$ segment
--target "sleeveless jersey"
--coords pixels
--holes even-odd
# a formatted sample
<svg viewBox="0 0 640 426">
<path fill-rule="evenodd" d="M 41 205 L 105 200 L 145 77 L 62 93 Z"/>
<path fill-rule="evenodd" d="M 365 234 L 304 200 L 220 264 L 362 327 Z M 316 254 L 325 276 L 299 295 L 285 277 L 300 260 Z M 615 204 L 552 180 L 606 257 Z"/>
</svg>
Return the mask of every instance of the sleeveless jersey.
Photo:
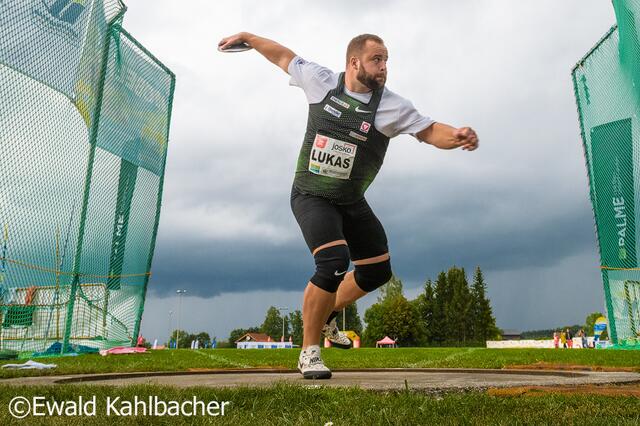
<svg viewBox="0 0 640 426">
<path fill-rule="evenodd" d="M 344 93 L 344 72 L 342 72 L 336 87 L 328 92 L 322 102 L 309 105 L 309 110 L 306 133 L 298 159 L 294 182 L 294 186 L 303 193 L 327 198 L 337 204 L 347 204 L 355 202 L 363 198 L 365 192 L 376 176 L 382 165 L 389 141 L 388 137 L 381 133 L 374 127 L 375 117 L 384 88 L 374 89 L 369 103 L 363 103 Z"/>
</svg>

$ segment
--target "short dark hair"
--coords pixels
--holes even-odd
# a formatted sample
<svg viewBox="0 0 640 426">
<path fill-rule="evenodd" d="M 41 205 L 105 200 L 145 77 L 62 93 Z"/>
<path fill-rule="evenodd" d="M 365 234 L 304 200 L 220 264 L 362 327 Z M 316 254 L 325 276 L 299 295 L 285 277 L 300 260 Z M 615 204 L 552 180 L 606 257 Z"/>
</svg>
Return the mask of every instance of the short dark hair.
<svg viewBox="0 0 640 426">
<path fill-rule="evenodd" d="M 347 49 L 346 56 L 346 60 L 347 66 L 349 62 L 350 57 L 359 55 L 363 49 L 367 41 L 371 40 L 376 43 L 383 44 L 385 43 L 379 36 L 372 34 L 362 34 L 353 38 L 349 43 Z"/>
</svg>

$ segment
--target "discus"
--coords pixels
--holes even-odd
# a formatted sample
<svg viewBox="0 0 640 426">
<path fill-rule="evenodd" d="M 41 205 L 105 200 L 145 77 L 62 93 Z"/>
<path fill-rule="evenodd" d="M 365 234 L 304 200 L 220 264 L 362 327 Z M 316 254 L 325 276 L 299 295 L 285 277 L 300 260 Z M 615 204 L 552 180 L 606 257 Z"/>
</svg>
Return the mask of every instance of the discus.
<svg viewBox="0 0 640 426">
<path fill-rule="evenodd" d="M 218 47 L 218 51 L 228 53 L 234 53 L 246 51 L 251 49 L 252 47 L 248 45 L 248 44 L 244 42 L 239 42 L 241 43 L 234 44 L 223 49 L 220 47 Z"/>
</svg>

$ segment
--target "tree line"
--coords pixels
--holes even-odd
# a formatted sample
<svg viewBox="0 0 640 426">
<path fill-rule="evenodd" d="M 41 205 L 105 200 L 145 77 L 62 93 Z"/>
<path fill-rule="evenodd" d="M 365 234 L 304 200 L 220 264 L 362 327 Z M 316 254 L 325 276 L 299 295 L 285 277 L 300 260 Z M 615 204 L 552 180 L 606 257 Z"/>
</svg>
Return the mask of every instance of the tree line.
<svg viewBox="0 0 640 426">
<path fill-rule="evenodd" d="M 272 306 L 267 309 L 265 319 L 261 325 L 248 328 L 238 328 L 231 331 L 229 338 L 229 343 L 232 344 L 247 333 L 262 333 L 267 335 L 274 341 L 280 341 L 283 334 L 283 317 L 280 312 L 276 307 Z M 295 345 L 302 345 L 303 333 L 303 329 L 302 314 L 300 310 L 295 310 L 284 317 L 284 338 L 288 341 L 290 337 Z M 337 325 L 341 330 L 345 329 L 343 325 L 343 318 L 347 327 L 346 329 L 354 331 L 359 335 L 362 333 L 362 323 L 358 314 L 356 303 L 346 307 L 344 315 L 341 313 L 337 318 Z"/>
<path fill-rule="evenodd" d="M 409 300 L 404 296 L 402 282 L 395 276 L 381 288 L 378 300 L 365 312 L 364 317 L 367 326 L 364 330 L 355 303 L 345 308 L 345 313 L 337 315 L 338 329 L 345 329 L 343 322 L 344 317 L 347 330 L 352 330 L 362 337 L 362 346 L 375 346 L 376 341 L 388 336 L 397 341 L 400 346 L 419 346 L 484 345 L 487 340 L 498 337 L 499 333 L 486 292 L 486 286 L 482 272 L 479 267 L 475 270 L 472 286 L 468 282 L 465 270 L 454 266 L 446 272 L 441 272 L 435 282 L 428 280 L 415 300 Z M 234 329 L 230 334 L 229 343 L 231 345 L 245 334 L 250 332 L 267 334 L 273 341 L 280 341 L 283 334 L 283 317 L 276 307 L 271 306 L 267 311 L 265 319 L 261 326 Z M 284 316 L 284 336 L 287 341 L 291 335 L 294 344 L 302 345 L 302 311 L 296 310 Z"/>
<path fill-rule="evenodd" d="M 499 336 L 499 330 L 496 326 L 489 299 L 486 294 L 486 286 L 481 269 L 476 267 L 472 286 L 468 282 L 465 270 L 454 266 L 446 272 L 442 271 L 434 282 L 429 279 L 416 299 L 410 301 L 403 295 L 402 281 L 395 277 L 382 287 L 377 302 L 366 311 L 364 319 L 367 324 L 363 337 L 363 345 L 368 346 L 375 346 L 375 342 L 386 335 L 392 338 L 401 346 L 465 346 L 484 345 L 486 341 Z"/>
<path fill-rule="evenodd" d="M 203 331 L 198 333 L 190 333 L 184 330 L 178 330 L 176 329 L 171 332 L 169 342 L 167 342 L 167 346 L 174 347 L 177 339 L 178 348 L 190 348 L 193 341 L 198 341 L 201 348 L 210 347 L 213 341 L 215 341 L 216 337 L 211 337 L 208 333 Z"/>
</svg>

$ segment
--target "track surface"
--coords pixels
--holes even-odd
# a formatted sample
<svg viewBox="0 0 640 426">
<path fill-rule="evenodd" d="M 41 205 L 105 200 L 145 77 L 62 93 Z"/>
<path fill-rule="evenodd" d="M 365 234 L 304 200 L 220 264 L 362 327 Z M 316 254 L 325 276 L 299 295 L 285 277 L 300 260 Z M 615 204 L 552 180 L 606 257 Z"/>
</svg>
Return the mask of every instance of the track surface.
<svg viewBox="0 0 640 426">
<path fill-rule="evenodd" d="M 26 377 L 0 380 L 0 385 L 48 385 L 81 384 L 121 386 L 140 384 L 169 385 L 182 388 L 195 386 L 214 387 L 258 386 L 263 387 L 279 383 L 293 384 L 306 386 L 355 387 L 373 390 L 390 390 L 415 389 L 428 391 L 522 387 L 523 386 L 566 386 L 640 383 L 640 374 L 631 372 L 551 371 L 521 370 L 463 369 L 394 369 L 340 370 L 334 371 L 331 380 L 304 380 L 298 372 L 290 370 L 252 369 L 244 370 L 217 370 L 190 372 L 110 374 Z"/>
</svg>

